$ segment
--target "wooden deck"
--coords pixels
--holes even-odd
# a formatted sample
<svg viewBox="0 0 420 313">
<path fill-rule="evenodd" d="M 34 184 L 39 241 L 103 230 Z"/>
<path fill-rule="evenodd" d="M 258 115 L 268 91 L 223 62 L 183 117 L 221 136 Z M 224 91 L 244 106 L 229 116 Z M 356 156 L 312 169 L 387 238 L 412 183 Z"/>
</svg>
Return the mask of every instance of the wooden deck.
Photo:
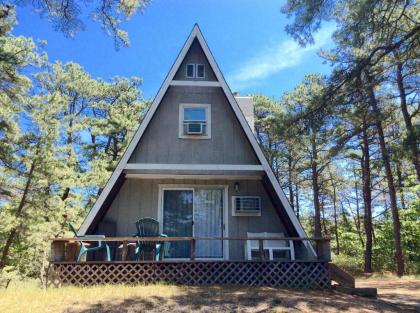
<svg viewBox="0 0 420 313">
<path fill-rule="evenodd" d="M 65 285 L 75 285 L 155 283 L 159 282 L 192 285 L 228 285 L 282 287 L 293 288 L 330 288 L 331 282 L 329 264 L 329 248 L 325 243 L 329 243 L 328 239 L 316 240 L 317 258 L 312 260 L 294 260 L 271 261 L 264 258 L 263 243 L 267 238 L 260 239 L 260 260 L 195 260 L 195 241 L 203 238 L 143 238 L 140 240 L 153 241 L 170 241 L 187 240 L 191 242 L 191 259 L 176 261 L 168 259 L 160 261 L 129 261 L 125 259 L 127 252 L 122 250 L 122 259 L 109 262 L 103 261 L 90 261 L 78 262 L 74 261 L 75 245 L 79 241 L 95 241 L 95 239 L 82 239 L 74 238 L 53 240 L 52 247 L 50 270 L 50 282 L 56 286 Z M 128 242 L 139 240 L 135 237 L 122 237 L 120 238 L 106 238 L 96 239 L 109 242 L 116 241 L 121 243 L 122 249 L 126 249 Z M 246 240 L 249 238 L 223 238 L 223 240 Z M 310 238 L 291 238 L 294 240 L 315 240 Z M 209 240 L 220 240 L 220 238 L 205 238 Z"/>
</svg>

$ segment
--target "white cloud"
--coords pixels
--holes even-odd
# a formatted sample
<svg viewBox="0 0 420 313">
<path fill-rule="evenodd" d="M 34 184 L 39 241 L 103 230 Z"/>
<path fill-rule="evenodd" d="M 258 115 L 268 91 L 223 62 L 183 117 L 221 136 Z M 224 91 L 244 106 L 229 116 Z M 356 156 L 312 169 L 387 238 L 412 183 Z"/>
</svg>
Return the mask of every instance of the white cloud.
<svg viewBox="0 0 420 313">
<path fill-rule="evenodd" d="M 328 25 L 318 31 L 314 37 L 315 41 L 314 45 L 308 45 L 304 47 L 299 46 L 292 38 L 266 47 L 251 58 L 243 63 L 240 68 L 227 76 L 227 80 L 233 89 L 242 89 L 248 86 L 253 85 L 266 78 L 285 69 L 297 66 L 303 61 L 305 56 L 312 52 L 319 50 L 322 47 L 332 42 L 331 36 L 335 29 L 334 25 Z"/>
</svg>

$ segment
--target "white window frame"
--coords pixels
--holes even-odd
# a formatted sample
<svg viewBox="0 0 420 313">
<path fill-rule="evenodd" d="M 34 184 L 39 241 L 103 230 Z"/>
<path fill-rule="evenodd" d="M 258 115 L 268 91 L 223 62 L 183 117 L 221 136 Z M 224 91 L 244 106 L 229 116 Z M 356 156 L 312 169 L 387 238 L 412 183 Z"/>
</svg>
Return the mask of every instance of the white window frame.
<svg viewBox="0 0 420 313">
<path fill-rule="evenodd" d="M 194 103 L 196 104 L 188 103 L 181 103 L 179 106 L 179 135 L 178 137 L 182 139 L 211 139 L 211 104 L 200 104 Z M 204 108 L 206 111 L 206 134 L 204 135 L 192 135 L 184 134 L 184 109 L 186 109 L 187 108 Z"/>
<path fill-rule="evenodd" d="M 236 196 L 232 196 L 232 216 L 261 216 L 262 206 L 262 200 L 260 196 L 243 196 L 240 195 Z M 235 206 L 237 197 L 238 198 L 258 198 L 260 203 L 260 210 L 257 212 L 240 212 L 236 211 Z"/>
<path fill-rule="evenodd" d="M 195 78 L 201 79 L 205 79 L 205 65 L 200 63 L 196 63 L 198 64 L 195 64 Z M 198 66 L 203 66 L 203 76 L 201 77 L 198 76 Z"/>
<path fill-rule="evenodd" d="M 186 77 L 189 78 L 196 78 L 196 64 L 191 63 L 187 63 L 189 64 L 186 64 L 186 69 L 185 67 L 186 73 Z M 191 76 L 188 75 L 188 68 L 189 66 L 193 66 L 193 75 Z"/>
</svg>

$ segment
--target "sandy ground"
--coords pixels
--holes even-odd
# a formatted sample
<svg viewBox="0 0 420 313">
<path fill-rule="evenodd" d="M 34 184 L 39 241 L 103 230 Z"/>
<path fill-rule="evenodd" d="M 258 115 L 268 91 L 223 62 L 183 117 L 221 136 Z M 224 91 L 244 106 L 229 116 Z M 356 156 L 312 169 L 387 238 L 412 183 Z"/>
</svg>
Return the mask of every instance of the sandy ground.
<svg viewBox="0 0 420 313">
<path fill-rule="evenodd" d="M 126 313 L 139 312 L 209 312 L 213 313 L 222 312 L 250 312 L 255 313 L 266 312 L 270 313 L 279 312 L 355 312 L 420 312 L 420 280 L 412 279 L 395 279 L 376 279 L 358 280 L 357 287 L 377 287 L 379 295 L 378 299 L 372 299 L 340 293 L 332 290 L 316 291 L 266 288 L 204 287 L 194 287 L 167 285 L 129 286 L 99 286 L 86 288 L 70 287 L 42 289 L 36 288 L 12 288 L 5 291 L 0 291 L 0 312 L 11 313 L 65 312 L 70 313 L 122 312 Z"/>
<path fill-rule="evenodd" d="M 147 299 L 135 298 L 125 300 L 118 303 L 105 302 L 87 307 L 81 311 L 69 309 L 65 312 L 167 312 L 266 312 L 272 313 L 277 312 L 355 312 L 420 312 L 420 280 L 415 281 L 381 280 L 368 280 L 358 282 L 359 287 L 378 287 L 379 298 L 371 299 L 349 295 L 333 291 L 309 291 L 263 288 L 251 289 L 210 287 L 212 288 L 200 288 L 192 287 L 187 289 L 185 294 L 171 297 L 163 297 L 156 295 Z"/>
<path fill-rule="evenodd" d="M 411 279 L 413 280 L 385 279 L 387 280 L 377 279 L 368 279 L 366 280 L 358 280 L 355 287 L 374 287 L 378 289 L 378 299 L 384 302 L 392 305 L 404 307 L 408 309 L 411 309 L 416 312 L 420 312 L 420 280 Z"/>
</svg>

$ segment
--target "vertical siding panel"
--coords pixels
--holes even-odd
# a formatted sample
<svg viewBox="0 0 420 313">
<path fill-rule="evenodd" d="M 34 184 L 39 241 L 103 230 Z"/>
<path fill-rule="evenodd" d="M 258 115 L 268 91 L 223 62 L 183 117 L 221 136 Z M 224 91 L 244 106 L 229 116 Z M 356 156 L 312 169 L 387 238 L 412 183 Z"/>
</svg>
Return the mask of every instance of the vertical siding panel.
<svg viewBox="0 0 420 313">
<path fill-rule="evenodd" d="M 125 218 L 128 212 L 127 211 L 129 207 L 129 198 L 131 194 L 131 187 L 132 181 L 130 180 L 126 180 L 126 188 L 120 190 L 120 194 L 122 194 L 122 200 L 117 207 L 119 209 L 118 212 L 118 225 L 117 229 L 118 229 L 120 235 L 125 234 L 126 234 L 127 230 L 127 224 Z M 112 206 L 114 205 L 113 203 Z"/>
<path fill-rule="evenodd" d="M 141 189 L 141 181 L 137 179 L 133 179 L 135 180 L 132 180 L 130 186 L 129 205 L 127 209 L 127 214 L 125 214 L 126 228 L 126 234 L 128 235 L 132 235 L 136 233 L 135 222 L 138 216 L 139 208 L 139 201 L 140 203 L 142 196 L 143 198 L 143 194 L 139 192 Z"/>
<path fill-rule="evenodd" d="M 213 120 L 216 119 L 217 120 L 220 115 L 218 108 L 220 107 L 220 102 L 216 95 L 215 91 L 210 93 L 206 94 L 207 99 L 208 98 L 211 105 L 211 116 L 212 122 L 210 126 L 212 136 L 211 140 L 211 144 L 207 145 L 206 153 L 208 154 L 209 163 L 214 164 L 218 163 L 220 154 L 222 150 L 223 144 L 219 145 L 215 144 L 215 140 L 220 137 L 220 129 L 214 126 L 218 124 L 213 124 Z"/>
<path fill-rule="evenodd" d="M 157 219 L 158 219 L 159 205 L 158 207 L 159 202 L 158 197 L 159 189 L 159 185 L 157 181 L 155 180 L 149 180 L 150 187 L 151 201 L 151 205 L 154 206 L 150 208 L 153 210 L 153 213 L 150 213 Z"/>
<path fill-rule="evenodd" d="M 139 217 L 143 218 L 144 217 L 155 217 L 155 213 L 156 209 L 155 210 L 155 205 L 152 201 L 152 192 L 151 185 L 149 180 L 141 180 L 142 182 L 141 186 L 142 194 L 142 200 L 140 204 L 141 210 L 139 213 Z"/>
</svg>

